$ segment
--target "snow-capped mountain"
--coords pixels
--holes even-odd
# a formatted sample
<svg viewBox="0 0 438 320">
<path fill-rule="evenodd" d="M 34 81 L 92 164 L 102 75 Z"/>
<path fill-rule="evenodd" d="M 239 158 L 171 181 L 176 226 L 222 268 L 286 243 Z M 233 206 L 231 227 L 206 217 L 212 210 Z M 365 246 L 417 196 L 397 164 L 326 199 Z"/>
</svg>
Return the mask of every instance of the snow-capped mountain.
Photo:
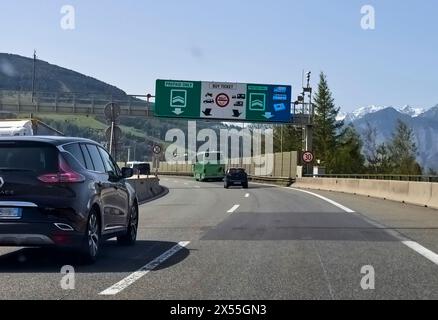
<svg viewBox="0 0 438 320">
<path fill-rule="evenodd" d="M 415 108 L 408 105 L 405 105 L 407 106 L 397 109 L 395 109 L 402 113 L 410 116 L 415 118 L 426 112 L 428 110 L 425 108 Z"/>
<path fill-rule="evenodd" d="M 350 113 L 340 112 L 337 118 L 338 122 L 339 121 L 343 120 L 348 123 L 361 119 L 367 115 L 375 113 L 384 110 L 388 108 L 392 108 L 399 112 L 399 113 L 407 115 L 411 117 L 417 117 L 428 110 L 424 108 L 415 108 L 411 106 L 407 105 L 400 107 L 394 107 L 382 106 L 370 105 L 372 106 L 361 107 Z"/>
<path fill-rule="evenodd" d="M 337 118 L 338 122 L 339 121 L 343 120 L 348 123 L 358 120 L 369 114 L 372 114 L 384 110 L 388 108 L 392 108 L 399 112 L 399 113 L 407 115 L 414 118 L 419 116 L 426 112 L 429 109 L 423 108 L 415 108 L 409 105 L 406 105 L 402 107 L 381 106 L 371 105 L 372 106 L 361 107 L 350 113 L 340 112 Z"/>
<path fill-rule="evenodd" d="M 372 106 L 365 108 L 361 108 L 354 112 L 345 115 L 344 119 L 346 124 L 352 123 L 360 134 L 364 137 L 368 123 L 377 130 L 377 143 L 386 142 L 390 140 L 397 124 L 398 119 L 405 122 L 413 129 L 414 139 L 418 149 L 417 160 L 427 173 L 427 168 L 438 169 L 438 144 L 435 142 L 438 141 L 438 104 L 434 107 L 429 109 L 415 108 L 408 106 L 398 108 L 390 107 L 380 107 Z"/>
</svg>

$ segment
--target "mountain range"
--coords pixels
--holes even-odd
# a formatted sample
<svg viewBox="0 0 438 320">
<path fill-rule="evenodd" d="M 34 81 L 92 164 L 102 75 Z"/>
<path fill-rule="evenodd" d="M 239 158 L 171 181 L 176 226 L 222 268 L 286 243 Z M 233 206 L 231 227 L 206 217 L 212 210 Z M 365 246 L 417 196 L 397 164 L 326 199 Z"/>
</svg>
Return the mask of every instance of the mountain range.
<svg viewBox="0 0 438 320">
<path fill-rule="evenodd" d="M 438 170 L 438 105 L 431 108 L 414 108 L 410 106 L 396 107 L 386 107 L 374 105 L 360 108 L 353 112 L 338 115 L 338 120 L 344 120 L 346 124 L 352 124 L 363 137 L 366 131 L 368 122 L 377 132 L 377 143 L 388 142 L 391 138 L 396 126 L 398 120 L 405 122 L 413 129 L 414 136 L 414 140 L 418 149 L 417 160 L 425 170 L 431 169 Z"/>
<path fill-rule="evenodd" d="M 428 110 L 425 108 L 415 108 L 409 105 L 406 105 L 402 107 L 394 107 L 382 106 L 370 105 L 372 106 L 361 107 L 350 113 L 340 112 L 336 120 L 343 120 L 348 123 L 364 117 L 365 116 L 388 108 L 392 108 L 402 114 L 408 115 L 412 117 L 417 117 L 422 114 Z"/>
</svg>

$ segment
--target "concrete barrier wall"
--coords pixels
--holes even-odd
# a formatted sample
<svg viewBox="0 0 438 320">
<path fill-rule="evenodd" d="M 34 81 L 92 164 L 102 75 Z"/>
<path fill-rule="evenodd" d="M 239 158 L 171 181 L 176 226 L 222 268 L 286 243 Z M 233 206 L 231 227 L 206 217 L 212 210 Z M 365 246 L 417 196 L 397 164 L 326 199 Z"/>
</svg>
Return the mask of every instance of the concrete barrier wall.
<svg viewBox="0 0 438 320">
<path fill-rule="evenodd" d="M 323 190 L 341 192 L 361 195 L 390 200 L 434 208 L 438 210 L 438 184 L 434 183 L 399 181 L 377 180 L 345 179 L 327 178 L 299 178 L 294 185 L 294 187 L 310 189 Z"/>
<path fill-rule="evenodd" d="M 261 176 L 280 177 L 289 177 L 295 179 L 297 175 L 297 152 L 293 152 L 275 153 L 273 157 L 272 172 L 268 172 L 269 165 L 265 166 L 266 170 L 262 170 Z M 167 174 L 171 173 L 186 174 L 192 173 L 192 165 L 188 164 L 170 164 L 166 162 L 160 162 L 160 166 L 158 172 L 161 173 Z M 247 173 L 251 175 L 255 175 L 255 165 L 252 159 L 245 158 L 243 159 L 233 159 L 230 164 L 225 167 L 242 167 L 246 169 Z"/>
<path fill-rule="evenodd" d="M 135 189 L 137 194 L 137 198 L 140 203 L 150 200 L 158 196 L 163 193 L 165 189 L 159 184 L 159 179 L 154 177 L 148 177 L 142 176 L 139 178 L 135 177 L 128 180 L 128 183 Z"/>
<path fill-rule="evenodd" d="M 428 206 L 434 208 L 438 208 L 438 184 L 432 184 L 431 191 L 431 197 L 428 203 Z"/>
</svg>

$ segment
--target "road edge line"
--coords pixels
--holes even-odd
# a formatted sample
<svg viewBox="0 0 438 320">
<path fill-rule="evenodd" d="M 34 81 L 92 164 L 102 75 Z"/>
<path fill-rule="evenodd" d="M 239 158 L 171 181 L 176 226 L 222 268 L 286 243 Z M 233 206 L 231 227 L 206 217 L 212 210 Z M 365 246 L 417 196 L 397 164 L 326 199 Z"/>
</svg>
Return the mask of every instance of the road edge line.
<svg viewBox="0 0 438 320">
<path fill-rule="evenodd" d="M 190 241 L 182 241 L 161 255 L 145 265 L 141 268 L 131 274 L 120 281 L 99 293 L 99 295 L 104 296 L 113 296 L 118 294 L 133 284 L 151 271 L 156 268 L 171 257 L 182 249 L 189 245 Z"/>
</svg>

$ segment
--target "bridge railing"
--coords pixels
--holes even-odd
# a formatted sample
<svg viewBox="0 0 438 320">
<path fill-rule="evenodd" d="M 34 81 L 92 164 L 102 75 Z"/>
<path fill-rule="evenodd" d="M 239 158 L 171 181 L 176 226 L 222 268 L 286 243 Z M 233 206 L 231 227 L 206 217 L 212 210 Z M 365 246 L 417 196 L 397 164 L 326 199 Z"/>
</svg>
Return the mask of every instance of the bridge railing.
<svg viewBox="0 0 438 320">
<path fill-rule="evenodd" d="M 118 95 L 91 93 L 63 92 L 53 92 L 39 91 L 35 92 L 27 91 L 0 90 L 0 111 L 18 113 L 50 113 L 73 114 L 102 114 L 105 106 L 111 102 L 117 103 L 121 108 L 121 115 L 126 116 L 133 116 L 154 117 L 154 103 L 148 101 L 148 99 L 154 96 L 142 95 Z M 312 123 L 313 109 L 310 105 L 293 105 L 293 116 L 290 124 L 301 125 L 307 125 Z"/>
<path fill-rule="evenodd" d="M 117 103 L 121 108 L 121 114 L 131 116 L 152 116 L 153 104 L 147 101 L 147 96 L 143 95 L 127 95 L 125 96 L 119 95 L 87 93 L 63 92 L 48 92 L 40 91 L 33 93 L 29 91 L 20 91 L 0 90 L 0 111 L 18 112 L 19 113 L 26 112 L 45 113 L 90 114 L 102 114 L 105 106 L 109 103 Z"/>
<path fill-rule="evenodd" d="M 350 179 L 356 179 L 377 180 L 381 180 L 402 181 L 423 182 L 438 183 L 438 176 L 420 175 L 396 175 L 374 174 L 323 174 L 319 175 L 303 175 L 303 177 L 318 178 L 327 178 Z"/>
</svg>

